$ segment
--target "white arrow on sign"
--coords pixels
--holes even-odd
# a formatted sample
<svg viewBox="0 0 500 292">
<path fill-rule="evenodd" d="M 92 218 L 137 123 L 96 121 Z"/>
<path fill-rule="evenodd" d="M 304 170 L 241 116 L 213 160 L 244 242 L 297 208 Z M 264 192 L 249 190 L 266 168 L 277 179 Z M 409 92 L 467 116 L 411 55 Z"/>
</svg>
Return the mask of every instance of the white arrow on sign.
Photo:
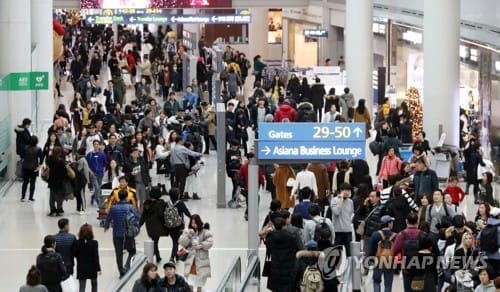
<svg viewBox="0 0 500 292">
<path fill-rule="evenodd" d="M 94 19 L 92 16 L 89 16 L 87 19 L 88 22 L 91 23 L 95 20 Z"/>
<path fill-rule="evenodd" d="M 356 127 L 353 131 L 357 138 L 359 138 L 360 134 L 361 136 L 362 130 L 358 127 Z"/>
<path fill-rule="evenodd" d="M 211 19 L 212 22 L 215 23 L 217 19 L 217 17 L 216 16 L 212 16 Z"/>
<path fill-rule="evenodd" d="M 266 154 L 264 155 L 268 155 L 271 151 L 271 149 L 267 146 L 264 147 L 266 148 L 260 150 Z"/>
<path fill-rule="evenodd" d="M 177 18 L 174 16 L 171 17 L 171 22 L 176 22 Z"/>
<path fill-rule="evenodd" d="M 130 22 L 134 23 L 136 19 L 135 17 L 131 16 L 129 19 Z"/>
</svg>

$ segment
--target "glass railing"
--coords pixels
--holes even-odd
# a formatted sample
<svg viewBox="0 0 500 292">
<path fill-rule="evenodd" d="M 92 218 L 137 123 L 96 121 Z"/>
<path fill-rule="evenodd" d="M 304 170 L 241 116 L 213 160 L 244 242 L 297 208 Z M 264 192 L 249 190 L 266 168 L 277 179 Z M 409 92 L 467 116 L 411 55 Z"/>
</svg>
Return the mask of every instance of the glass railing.
<svg viewBox="0 0 500 292">
<path fill-rule="evenodd" d="M 144 264 L 147 262 L 147 257 L 141 253 L 140 255 L 136 255 L 131 266 L 129 270 L 112 289 L 111 292 L 127 292 L 132 291 L 133 286 L 136 280 L 140 278 Z"/>
<path fill-rule="evenodd" d="M 242 279 L 241 284 L 237 291 L 240 292 L 260 292 L 260 282 L 261 278 L 260 261 L 258 256 L 252 256 L 249 262 L 247 270 L 244 275 Z"/>
<path fill-rule="evenodd" d="M 239 256 L 235 257 L 234 257 L 232 262 L 230 266 L 224 275 L 224 276 L 219 285 L 215 291 L 218 292 L 236 292 L 239 285 L 240 285 L 241 279 L 241 260 Z"/>
</svg>

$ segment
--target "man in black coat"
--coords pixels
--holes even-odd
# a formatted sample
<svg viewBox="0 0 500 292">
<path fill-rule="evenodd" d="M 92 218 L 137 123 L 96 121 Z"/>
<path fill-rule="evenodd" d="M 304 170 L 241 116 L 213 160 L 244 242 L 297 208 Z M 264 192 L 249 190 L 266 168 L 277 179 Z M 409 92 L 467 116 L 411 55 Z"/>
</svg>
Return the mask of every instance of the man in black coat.
<svg viewBox="0 0 500 292">
<path fill-rule="evenodd" d="M 18 154 L 22 160 L 23 156 L 24 158 L 24 150 L 26 146 L 30 144 L 31 136 L 30 131 L 29 133 L 29 128 L 31 125 L 31 120 L 27 118 L 23 119 L 22 124 L 15 127 L 14 130 L 16 134 L 16 154 Z"/>
<path fill-rule="evenodd" d="M 272 260 L 271 269 L 267 284 L 267 288 L 272 291 L 287 292 L 295 291 L 295 278 L 297 270 L 296 253 L 299 249 L 295 236 L 291 233 L 286 231 L 286 223 L 284 219 L 280 217 L 276 217 L 273 221 L 275 229 L 268 234 L 265 241 L 267 252 L 271 257 Z"/>
<path fill-rule="evenodd" d="M 318 121 L 321 121 L 323 112 L 322 110 L 324 105 L 324 97 L 326 93 L 324 85 L 319 82 L 321 82 L 320 78 L 316 78 L 315 80 L 315 84 L 312 85 L 310 91 L 311 103 L 313 104 L 314 112 L 317 117 L 319 113 L 319 117 Z"/>
</svg>

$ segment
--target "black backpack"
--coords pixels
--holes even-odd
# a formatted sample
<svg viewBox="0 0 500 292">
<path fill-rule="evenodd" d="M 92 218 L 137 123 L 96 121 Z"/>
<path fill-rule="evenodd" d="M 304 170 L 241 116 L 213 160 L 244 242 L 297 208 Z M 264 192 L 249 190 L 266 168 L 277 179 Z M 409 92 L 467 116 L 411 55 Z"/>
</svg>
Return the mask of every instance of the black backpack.
<svg viewBox="0 0 500 292">
<path fill-rule="evenodd" d="M 403 247 L 404 261 L 404 265 L 407 266 L 411 262 L 415 263 L 416 262 L 410 260 L 414 257 L 417 256 L 418 251 L 420 250 L 419 246 L 419 242 L 425 233 L 424 232 L 419 230 L 418 236 L 414 239 L 410 239 L 407 234 L 405 229 L 402 232 L 404 239 Z"/>
<path fill-rule="evenodd" d="M 321 218 L 323 219 L 318 222 L 316 222 L 313 240 L 317 242 L 318 242 L 321 237 L 321 234 L 330 234 L 330 239 L 331 237 L 331 231 L 327 223 L 326 222 L 326 218 Z"/>
<path fill-rule="evenodd" d="M 497 232 L 497 228 L 500 224 L 493 225 L 489 224 L 487 224 L 483 229 L 480 234 L 480 240 L 479 244 L 480 246 L 480 250 L 490 253 L 493 253 L 498 251 L 500 247 L 500 246 L 497 240 L 498 236 Z"/>
</svg>

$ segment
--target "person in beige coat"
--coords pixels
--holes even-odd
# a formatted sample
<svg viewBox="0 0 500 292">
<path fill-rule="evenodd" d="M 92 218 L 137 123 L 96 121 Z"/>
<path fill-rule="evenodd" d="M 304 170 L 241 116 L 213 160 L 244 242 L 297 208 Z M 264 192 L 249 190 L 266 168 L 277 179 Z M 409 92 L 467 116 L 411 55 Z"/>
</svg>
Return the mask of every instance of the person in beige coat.
<svg viewBox="0 0 500 292">
<path fill-rule="evenodd" d="M 330 183 L 327 168 L 324 164 L 320 163 L 310 163 L 308 166 L 308 170 L 314 173 L 316 178 L 317 188 L 318 189 L 315 200 L 320 206 L 324 207 L 328 205 L 327 196 L 330 190 Z"/>
<path fill-rule="evenodd" d="M 192 288 L 196 287 L 198 292 L 201 292 L 206 283 L 206 281 L 211 275 L 211 271 L 209 254 L 209 250 L 213 245 L 213 237 L 209 230 L 209 226 L 206 222 L 204 225 L 198 214 L 192 214 L 188 227 L 181 236 L 179 240 L 179 244 L 186 249 L 189 253 L 184 262 L 184 275 Z"/>
<path fill-rule="evenodd" d="M 370 109 L 366 108 L 365 103 L 365 99 L 360 99 L 358 102 L 358 106 L 355 110 L 354 113 L 354 117 L 353 121 L 356 123 L 365 123 L 366 126 L 365 131 L 365 137 L 366 139 L 370 138 L 371 120 L 371 118 Z"/>
<path fill-rule="evenodd" d="M 275 166 L 275 173 L 273 177 L 273 182 L 275 186 L 276 192 L 276 199 L 280 201 L 283 209 L 293 208 L 295 205 L 295 201 L 293 197 L 291 197 L 291 191 L 293 185 L 287 186 L 287 181 L 292 177 L 295 181 L 296 176 L 294 170 L 288 165 L 284 164 L 280 164 Z"/>
</svg>

